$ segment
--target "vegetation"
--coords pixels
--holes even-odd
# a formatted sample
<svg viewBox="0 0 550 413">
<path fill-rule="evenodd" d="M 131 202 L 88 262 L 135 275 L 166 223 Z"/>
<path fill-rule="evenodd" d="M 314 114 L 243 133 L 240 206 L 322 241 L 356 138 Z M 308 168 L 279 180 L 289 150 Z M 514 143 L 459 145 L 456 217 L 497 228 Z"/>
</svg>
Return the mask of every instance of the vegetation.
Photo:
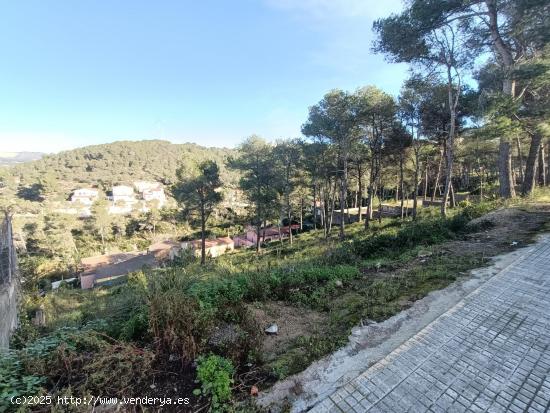
<svg viewBox="0 0 550 413">
<path fill-rule="evenodd" d="M 56 293 L 26 301 L 25 307 L 31 316 L 36 306 L 42 306 L 49 316 L 47 325 L 40 330 L 28 325 L 15 336 L 11 358 L 3 361 L 20 391 L 28 384 L 41 391 L 64 395 L 70 382 L 73 394 L 104 392 L 115 395 L 127 392 L 128 386 L 145 392 L 153 382 L 158 386 L 177 377 L 181 383 L 199 381 L 200 390 L 195 403 L 209 402 L 214 412 L 231 407 L 228 389 L 243 388 L 243 372 L 258 371 L 267 383 L 300 371 L 313 361 L 345 344 L 351 328 L 365 320 L 381 321 L 401 310 L 404 302 L 415 301 L 431 291 L 446 286 L 468 269 L 485 264 L 481 253 L 452 256 L 437 248 L 439 244 L 452 240 L 460 240 L 481 228 L 467 224 L 473 219 L 497 207 L 496 202 L 454 208 L 451 217 L 441 218 L 423 210 L 415 222 L 386 219 L 372 224 L 367 234 L 360 223 L 349 226 L 346 241 L 326 240 L 321 232 L 300 233 L 293 244 L 266 244 L 260 256 L 249 250 L 223 256 L 202 265 L 192 260 L 180 265 L 131 275 L 126 284 L 86 292 L 65 287 Z M 303 311 L 313 311 L 325 317 L 318 330 L 297 337 L 274 354 L 266 354 L 262 347 L 262 326 L 257 324 L 252 311 L 269 302 L 284 302 Z M 426 262 L 418 263 L 418 256 L 430 256 Z M 190 367 L 197 360 L 196 377 Z M 94 378 L 83 381 L 84 374 L 92 374 Z"/>
<path fill-rule="evenodd" d="M 196 171 L 187 171 L 183 165 L 176 173 L 180 181 L 173 189 L 174 194 L 187 210 L 197 211 L 200 218 L 201 238 L 201 264 L 205 264 L 206 256 L 205 248 L 206 232 L 206 222 L 212 213 L 214 209 L 222 200 L 222 196 L 219 191 L 222 185 L 219 175 L 219 169 L 217 164 L 213 161 L 205 161 L 196 167 Z"/>
<path fill-rule="evenodd" d="M 176 171 L 183 161 L 191 164 L 208 160 L 214 160 L 220 165 L 224 165 L 225 159 L 234 152 L 228 149 L 207 148 L 192 144 L 173 144 L 167 141 L 150 140 L 146 141 L 123 141 L 100 145 L 89 146 L 46 156 L 39 160 L 14 166 L 11 172 L 20 179 L 19 189 L 39 183 L 39 193 L 43 196 L 42 187 L 45 177 L 58 184 L 55 191 L 46 191 L 48 199 L 59 195 L 65 200 L 77 185 L 99 186 L 105 192 L 110 190 L 113 185 L 127 183 L 140 180 L 160 181 L 167 185 L 176 181 Z M 222 167 L 221 176 L 226 185 L 236 184 L 236 177 L 232 172 Z"/>
<path fill-rule="evenodd" d="M 232 377 L 234 370 L 231 362 L 219 356 L 214 355 L 210 355 L 206 357 L 202 356 L 197 361 L 197 378 L 202 387 L 194 392 L 195 395 L 202 395 L 207 397 L 211 397 L 211 411 L 221 411 L 225 410 L 225 403 L 231 398 L 231 385 L 233 382 Z"/>
<path fill-rule="evenodd" d="M 0 412 L 7 409 L 9 397 L 26 393 L 62 395 L 79 394 L 149 394 L 168 382 L 195 394 L 192 401 L 197 409 L 232 410 L 256 385 L 265 386 L 305 368 L 313 361 L 345 344 L 351 328 L 364 322 L 384 320 L 434 290 L 445 287 L 470 269 L 486 263 L 486 252 L 473 248 L 451 253 L 445 245 L 474 243 L 469 238 L 491 229 L 492 222 L 475 219 L 500 207 L 548 201 L 549 82 L 548 3 L 539 0 L 426 2 L 413 0 L 401 12 L 375 22 L 375 49 L 391 61 L 411 64 L 411 75 L 396 98 L 372 85 L 351 91 L 331 90 L 310 108 L 302 128 L 303 138 L 270 142 L 253 135 L 234 150 L 171 144 L 163 141 L 123 142 L 76 149 L 0 170 L 1 207 L 13 215 L 23 283 L 22 324 L 13 339 L 13 350 L 0 358 Z M 202 247 L 201 261 L 186 253 L 161 267 L 127 275 L 125 283 L 84 292 L 64 283 L 57 291 L 50 291 L 51 281 L 78 275 L 81 258 L 102 253 L 143 250 L 160 239 L 195 239 L 200 236 Z M 109 214 L 109 203 L 103 199 L 112 186 L 144 179 L 162 182 L 171 193 L 167 207 L 119 216 Z M 256 246 L 212 259 L 205 255 L 206 237 L 241 234 L 250 224 L 256 233 Z M 266 320 L 290 318 L 311 319 L 313 327 L 283 340 L 277 348 L 267 348 L 263 332 Z M 99 188 L 101 195 L 88 217 L 79 218 L 65 212 L 71 191 L 84 185 Z M 47 314 L 46 326 L 36 326 L 29 322 L 38 308 Z M 279 229 L 277 242 L 263 242 L 262 233 L 269 227 Z M 498 252 L 509 248 L 508 238 L 500 241 Z M 280 235 L 288 227 L 288 243 Z"/>
</svg>

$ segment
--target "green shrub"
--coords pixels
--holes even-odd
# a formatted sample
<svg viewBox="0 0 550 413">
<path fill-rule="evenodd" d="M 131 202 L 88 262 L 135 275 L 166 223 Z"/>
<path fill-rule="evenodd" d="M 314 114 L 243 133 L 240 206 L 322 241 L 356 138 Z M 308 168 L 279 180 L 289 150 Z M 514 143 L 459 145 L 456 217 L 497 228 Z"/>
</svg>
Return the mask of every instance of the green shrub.
<svg viewBox="0 0 550 413">
<path fill-rule="evenodd" d="M 394 257 L 406 251 L 414 248 L 418 246 L 427 246 L 437 244 L 456 237 L 457 235 L 467 231 L 467 224 L 472 219 L 478 217 L 494 208 L 492 203 L 483 203 L 481 204 L 472 204 L 464 207 L 462 211 L 450 218 L 436 217 L 428 217 L 403 224 L 399 229 L 395 229 L 363 239 L 354 241 L 348 248 L 352 248 L 355 254 L 361 257 L 366 258 L 381 256 Z"/>
<path fill-rule="evenodd" d="M 149 323 L 148 310 L 147 312 L 145 307 L 144 309 L 133 314 L 131 316 L 128 320 L 123 323 L 118 336 L 121 339 L 129 341 L 142 339 L 146 334 L 148 329 Z"/>
<path fill-rule="evenodd" d="M 500 205 L 500 201 L 485 201 L 487 202 L 474 203 L 470 203 L 466 205 L 462 208 L 461 215 L 463 215 L 468 221 L 473 219 L 478 218 L 496 209 Z"/>
<path fill-rule="evenodd" d="M 234 367 L 230 361 L 222 357 L 211 354 L 212 355 L 199 357 L 197 361 L 197 381 L 201 384 L 201 388 L 194 391 L 194 395 L 202 395 L 211 399 L 211 405 L 210 410 L 216 412 L 221 412 L 227 410 L 227 403 L 231 397 L 231 386 L 233 382 Z"/>
<path fill-rule="evenodd" d="M 168 354 L 174 353 L 180 355 L 182 359 L 189 362 L 197 356 L 207 337 L 207 333 L 210 329 L 214 321 L 215 311 L 209 308 L 202 308 L 196 299 L 184 293 L 184 291 L 178 288 L 179 282 L 169 289 L 164 283 L 171 281 L 163 280 L 157 288 L 152 288 L 149 299 L 149 328 L 154 338 L 157 349 Z"/>
<path fill-rule="evenodd" d="M 41 391 L 41 386 L 45 381 L 44 377 L 28 374 L 24 370 L 23 364 L 20 359 L 17 353 L 13 351 L 0 353 L 0 412 L 4 413 L 14 408 L 10 401 L 12 397 L 29 396 L 33 396 L 38 395 Z"/>
<path fill-rule="evenodd" d="M 327 252 L 321 257 L 321 261 L 323 264 L 330 265 L 346 264 L 349 265 L 357 263 L 359 261 L 359 257 L 355 254 L 350 241 L 347 241 L 340 246 L 335 248 L 329 248 Z"/>
</svg>

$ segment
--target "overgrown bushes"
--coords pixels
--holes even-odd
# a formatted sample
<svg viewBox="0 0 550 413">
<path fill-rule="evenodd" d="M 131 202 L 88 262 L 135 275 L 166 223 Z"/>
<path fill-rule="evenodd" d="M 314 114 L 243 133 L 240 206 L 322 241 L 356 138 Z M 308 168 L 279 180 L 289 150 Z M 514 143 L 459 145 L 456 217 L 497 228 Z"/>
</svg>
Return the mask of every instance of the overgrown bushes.
<svg viewBox="0 0 550 413">
<path fill-rule="evenodd" d="M 306 244 L 285 245 L 277 254 L 267 248 L 264 257 L 249 251 L 229 255 L 218 261 L 210 261 L 205 268 L 197 268 L 191 263 L 128 276 L 128 284 L 89 293 L 67 291 L 46 296 L 46 309 L 55 304 L 64 311 L 71 298 L 89 294 L 90 299 L 74 307 L 74 314 L 60 314 L 58 320 L 39 333 L 46 335 L 36 341 L 31 327 L 10 357 L 0 360 L 0 400 L 5 400 L 8 386 L 18 392 L 38 393 L 43 386 L 54 392 L 105 393 L 115 395 L 149 386 L 152 372 L 163 369 L 192 372 L 193 362 L 198 360 L 197 377 L 201 384 L 201 395 L 214 401 L 213 408 L 223 409 L 229 398 L 233 373 L 249 363 L 262 363 L 261 346 L 263 327 L 258 325 L 246 303 L 258 301 L 284 301 L 327 312 L 329 321 L 322 332 L 298 338 L 292 347 L 266 367 L 279 378 L 299 371 L 316 359 L 340 346 L 349 334 L 349 328 L 365 319 L 382 320 L 399 311 L 405 302 L 412 301 L 432 290 L 447 285 L 454 278 L 447 270 L 456 264 L 456 271 L 473 267 L 477 262 L 454 262 L 444 256 L 433 255 L 425 266 L 383 277 L 370 276 L 368 260 L 373 258 L 379 270 L 381 261 L 394 265 L 396 261 L 415 257 L 418 247 L 431 245 L 462 236 L 466 231 L 477 230 L 467 223 L 494 208 L 493 204 L 470 205 L 465 203 L 454 216 L 444 219 L 424 213 L 415 222 L 384 221 L 382 225 L 374 225 L 368 233 L 357 226 L 349 228 L 354 237 L 340 243 L 305 234 Z M 55 329 L 65 322 L 75 327 Z M 388 266 L 381 271 L 389 273 Z"/>
<path fill-rule="evenodd" d="M 382 233 L 352 242 L 348 245 L 341 246 L 344 248 L 351 248 L 359 257 L 368 258 L 381 256 L 394 257 L 406 251 L 419 246 L 427 246 L 437 244 L 453 238 L 467 231 L 466 225 L 473 219 L 479 217 L 495 208 L 494 202 L 490 203 L 468 204 L 463 207 L 460 212 L 450 218 L 436 217 L 431 217 L 403 223 L 400 227 L 395 227 Z"/>
<path fill-rule="evenodd" d="M 80 396 L 90 394 L 108 394 L 115 397 L 121 397 L 129 393 L 139 393 L 154 376 L 152 366 L 155 356 L 151 351 L 123 342 L 114 340 L 92 329 L 98 325 L 91 325 L 81 329 L 73 328 L 63 328 L 29 343 L 23 348 L 0 354 L 0 412 L 9 411 L 13 408 L 10 401 L 12 396 L 35 396 L 48 389 L 51 395 L 69 391 Z"/>
<path fill-rule="evenodd" d="M 45 377 L 34 375 L 25 371 L 24 367 L 16 351 L 9 352 L 0 353 L 0 413 L 8 412 L 12 406 L 11 401 L 11 397 L 19 397 L 39 394 L 43 383 L 45 382 Z"/>
</svg>

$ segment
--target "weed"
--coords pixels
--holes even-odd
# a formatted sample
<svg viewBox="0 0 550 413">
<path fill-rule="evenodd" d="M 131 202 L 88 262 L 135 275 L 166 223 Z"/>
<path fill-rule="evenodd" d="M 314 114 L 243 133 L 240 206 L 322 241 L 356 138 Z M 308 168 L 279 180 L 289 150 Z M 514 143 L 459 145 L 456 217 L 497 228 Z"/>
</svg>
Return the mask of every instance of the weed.
<svg viewBox="0 0 550 413">
<path fill-rule="evenodd" d="M 0 413 L 8 412 L 13 406 L 11 402 L 11 397 L 31 396 L 38 395 L 46 379 L 44 377 L 26 373 L 22 363 L 16 352 L 12 351 L 0 353 Z"/>
<path fill-rule="evenodd" d="M 211 402 L 210 411 L 215 412 L 222 412 L 228 409 L 227 403 L 231 397 L 231 386 L 233 382 L 234 367 L 230 361 L 222 357 L 211 354 L 208 356 L 202 356 L 197 359 L 197 381 L 202 386 L 195 390 L 194 394 L 210 398 Z"/>
</svg>

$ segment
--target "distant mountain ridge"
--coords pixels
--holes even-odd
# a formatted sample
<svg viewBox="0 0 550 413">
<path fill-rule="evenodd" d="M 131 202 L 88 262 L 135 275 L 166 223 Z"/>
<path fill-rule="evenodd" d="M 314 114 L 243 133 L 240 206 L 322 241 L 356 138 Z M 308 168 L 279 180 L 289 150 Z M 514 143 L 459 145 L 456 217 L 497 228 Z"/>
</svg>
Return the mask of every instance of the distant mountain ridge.
<svg viewBox="0 0 550 413">
<path fill-rule="evenodd" d="M 32 161 L 41 159 L 45 154 L 40 152 L 29 152 L 23 151 L 25 152 L 0 152 L 0 166 L 5 166 L 18 164 Z"/>
</svg>

